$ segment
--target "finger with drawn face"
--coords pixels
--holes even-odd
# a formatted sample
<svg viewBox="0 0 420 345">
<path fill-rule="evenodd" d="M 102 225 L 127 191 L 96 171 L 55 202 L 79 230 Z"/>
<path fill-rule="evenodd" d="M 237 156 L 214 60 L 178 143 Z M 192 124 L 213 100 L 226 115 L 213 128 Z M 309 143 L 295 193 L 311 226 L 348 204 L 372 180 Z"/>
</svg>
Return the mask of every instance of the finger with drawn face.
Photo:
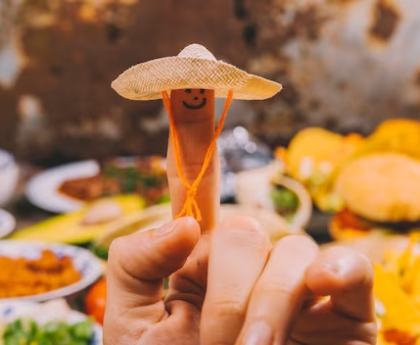
<svg viewBox="0 0 420 345">
<path fill-rule="evenodd" d="M 202 89 L 183 89 L 171 91 L 170 104 L 174 125 L 177 131 L 180 149 L 182 156 L 182 167 L 185 178 L 190 184 L 194 182 L 201 170 L 205 156 L 215 134 L 215 95 L 214 90 Z M 202 215 L 202 220 L 200 224 L 202 233 L 207 233 L 213 229 L 216 223 L 218 207 L 220 200 L 219 192 L 220 180 L 220 171 L 219 156 L 216 147 L 210 163 L 196 191 L 196 200 Z M 168 179 L 171 197 L 173 216 L 178 215 L 184 205 L 187 195 L 187 189 L 182 182 L 177 169 L 173 138 L 172 132 L 168 147 L 167 164 Z"/>
<path fill-rule="evenodd" d="M 219 183 L 220 177 L 219 156 L 216 147 L 209 165 L 197 189 L 196 201 L 203 217 L 200 223 L 201 233 L 201 238 L 182 268 L 171 276 L 166 302 L 170 305 L 172 301 L 183 300 L 195 306 L 200 310 L 203 302 L 207 283 L 207 268 L 210 233 L 215 227 L 219 205 Z M 194 89 L 184 89 L 171 91 L 170 105 L 173 121 L 182 154 L 182 166 L 184 175 L 190 184 L 194 182 L 201 170 L 205 156 L 215 134 L 214 90 Z M 178 215 L 186 202 L 187 190 L 180 177 L 176 162 L 175 151 L 173 133 L 171 133 L 168 149 L 167 164 L 168 177 L 170 189 L 173 215 Z"/>
</svg>

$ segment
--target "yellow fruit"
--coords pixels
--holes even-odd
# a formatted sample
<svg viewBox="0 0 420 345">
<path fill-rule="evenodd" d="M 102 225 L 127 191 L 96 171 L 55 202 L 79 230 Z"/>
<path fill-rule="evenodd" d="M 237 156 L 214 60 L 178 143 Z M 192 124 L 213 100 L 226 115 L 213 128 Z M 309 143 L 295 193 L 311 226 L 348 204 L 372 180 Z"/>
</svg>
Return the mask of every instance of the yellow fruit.
<svg viewBox="0 0 420 345">
<path fill-rule="evenodd" d="M 142 210 L 145 206 L 145 200 L 137 195 L 123 195 L 101 199 L 87 205 L 80 210 L 72 213 L 55 216 L 49 219 L 18 231 L 11 235 L 9 239 L 20 240 L 32 240 L 46 242 L 57 242 L 79 244 L 90 242 L 104 232 L 114 223 L 119 221 L 119 219 Z M 97 203 L 104 200 L 109 200 L 114 202 L 121 208 L 121 216 L 114 219 L 109 219 L 105 222 L 99 222 L 95 224 L 86 224 L 84 221 L 90 210 L 95 207 Z"/>
</svg>

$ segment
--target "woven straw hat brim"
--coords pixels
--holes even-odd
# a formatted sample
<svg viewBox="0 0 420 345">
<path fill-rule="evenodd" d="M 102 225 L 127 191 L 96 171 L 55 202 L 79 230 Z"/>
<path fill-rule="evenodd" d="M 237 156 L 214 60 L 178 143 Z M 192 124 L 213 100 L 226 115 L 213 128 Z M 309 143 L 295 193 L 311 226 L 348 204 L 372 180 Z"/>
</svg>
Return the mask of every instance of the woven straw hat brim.
<svg viewBox="0 0 420 345">
<path fill-rule="evenodd" d="M 179 89 L 193 88 L 214 89 L 216 98 L 226 98 L 229 90 L 233 90 L 233 98 L 244 100 L 263 100 L 271 97 L 278 93 L 282 88 L 281 84 L 248 73 L 230 64 L 221 61 L 196 58 L 173 56 L 158 59 L 139 64 L 132 67 L 121 74 L 111 85 L 116 92 L 123 97 L 132 100 L 154 100 L 163 98 L 161 92 Z"/>
</svg>

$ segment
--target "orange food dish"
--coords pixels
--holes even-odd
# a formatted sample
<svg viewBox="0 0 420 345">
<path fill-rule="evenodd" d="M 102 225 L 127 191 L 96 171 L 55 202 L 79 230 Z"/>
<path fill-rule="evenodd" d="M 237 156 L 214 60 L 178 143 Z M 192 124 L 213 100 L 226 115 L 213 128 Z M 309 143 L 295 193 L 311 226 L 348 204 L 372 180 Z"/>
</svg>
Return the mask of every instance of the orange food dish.
<svg viewBox="0 0 420 345">
<path fill-rule="evenodd" d="M 57 257 L 51 250 L 44 250 L 39 258 L 35 259 L 28 259 L 23 257 L 15 258 L 0 256 L 0 298 L 7 298 L 20 297 L 44 293 L 64 287 L 79 281 L 82 277 L 80 272 L 74 266 L 69 256 Z"/>
</svg>

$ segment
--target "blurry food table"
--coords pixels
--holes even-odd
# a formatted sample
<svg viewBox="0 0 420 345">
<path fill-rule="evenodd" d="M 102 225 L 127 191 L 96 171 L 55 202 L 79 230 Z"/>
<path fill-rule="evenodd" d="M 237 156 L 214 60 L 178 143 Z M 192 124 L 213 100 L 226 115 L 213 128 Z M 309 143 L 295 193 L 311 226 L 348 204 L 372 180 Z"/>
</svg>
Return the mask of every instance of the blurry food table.
<svg viewBox="0 0 420 345">
<path fill-rule="evenodd" d="M 28 180 L 37 173 L 41 172 L 43 169 L 25 163 L 21 163 L 20 166 L 21 171 L 20 178 L 20 182 L 16 191 L 14 199 L 10 205 L 4 208 L 11 212 L 16 218 L 17 225 L 16 226 L 16 230 L 21 229 L 47 219 L 55 214 L 41 209 L 29 202 L 25 196 L 25 187 Z M 309 234 L 319 243 L 325 243 L 331 241 L 331 239 L 328 233 L 328 224 L 330 217 L 328 214 L 322 213 L 315 209 L 313 211 L 312 217 L 308 226 L 305 230 Z"/>
<path fill-rule="evenodd" d="M 12 201 L 5 209 L 13 214 L 16 219 L 16 230 L 18 230 L 38 223 L 56 215 L 56 214 L 42 209 L 32 204 L 25 196 L 25 189 L 28 181 L 35 175 L 47 169 L 34 166 L 24 162 L 20 162 L 19 166 L 20 170 L 20 176 L 19 183 Z M 324 243 L 330 240 L 327 230 L 329 216 L 321 213 L 314 210 L 310 223 L 306 230 L 318 243 Z M 85 305 L 87 289 L 86 289 L 74 295 L 66 297 L 67 301 L 72 308 L 82 312 L 86 312 L 86 303 Z M 235 200 L 228 200 L 227 203 L 233 203 Z"/>
<path fill-rule="evenodd" d="M 56 214 L 43 210 L 30 203 L 25 196 L 25 191 L 26 183 L 31 177 L 44 170 L 40 168 L 26 163 L 20 162 L 19 167 L 20 171 L 19 182 L 14 195 L 13 199 L 4 209 L 12 213 L 16 220 L 16 226 L 15 231 L 38 223 L 56 215 Z M 85 312 L 85 307 L 84 303 L 85 297 L 87 291 L 85 290 L 80 293 L 74 294 L 76 295 L 66 297 L 66 300 L 73 309 Z"/>
<path fill-rule="evenodd" d="M 5 209 L 12 213 L 16 218 L 16 230 L 35 224 L 48 218 L 55 215 L 55 214 L 46 211 L 39 208 L 32 204 L 27 200 L 25 196 L 25 192 L 26 182 L 33 176 L 43 170 L 34 166 L 24 163 L 19 164 L 20 172 L 20 177 L 18 186 L 16 190 L 15 195 L 12 201 Z"/>
</svg>

